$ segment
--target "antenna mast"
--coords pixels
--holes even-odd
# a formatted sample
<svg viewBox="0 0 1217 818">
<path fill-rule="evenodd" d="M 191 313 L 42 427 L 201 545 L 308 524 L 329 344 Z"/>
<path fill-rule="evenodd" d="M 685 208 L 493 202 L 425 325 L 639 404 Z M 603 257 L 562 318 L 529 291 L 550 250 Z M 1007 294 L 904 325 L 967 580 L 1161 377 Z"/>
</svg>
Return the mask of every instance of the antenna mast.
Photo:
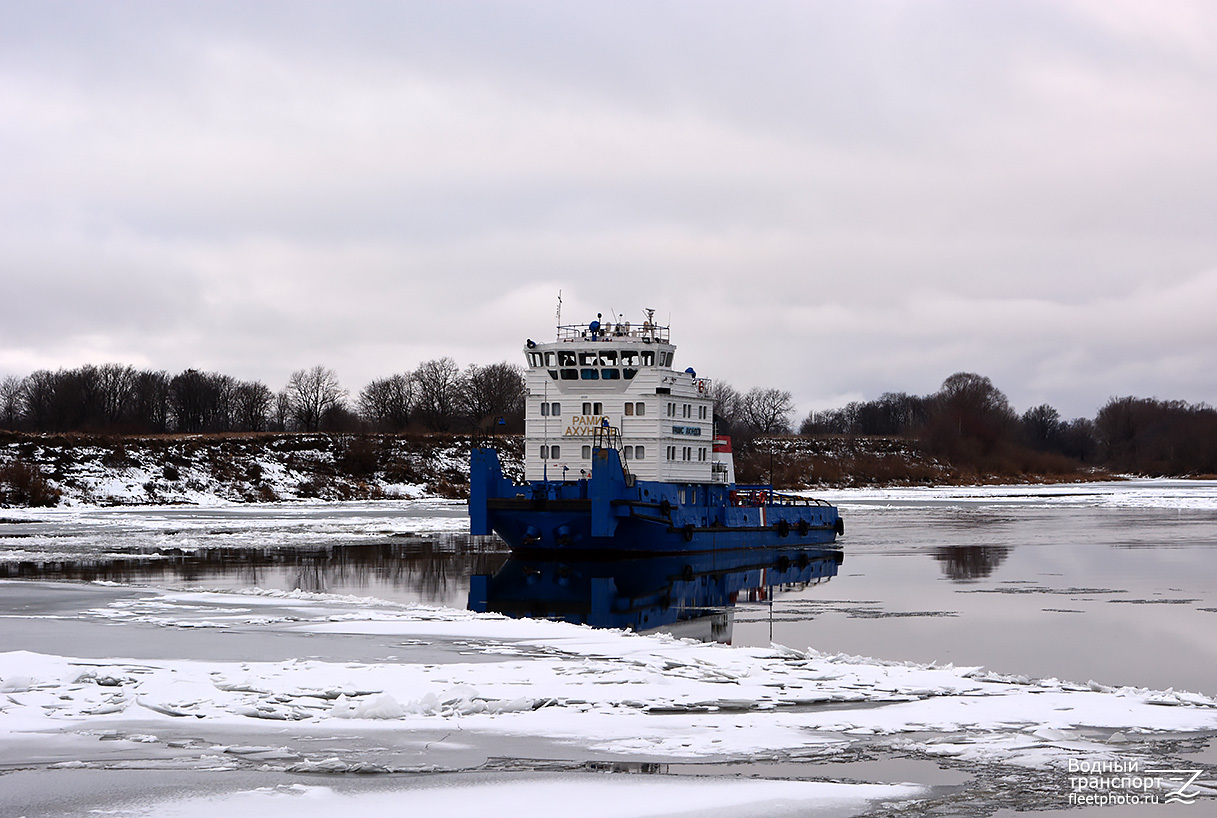
<svg viewBox="0 0 1217 818">
<path fill-rule="evenodd" d="M 559 290 L 557 301 L 556 318 L 558 327 L 562 326 L 561 325 L 561 313 L 562 299 L 561 290 Z"/>
</svg>

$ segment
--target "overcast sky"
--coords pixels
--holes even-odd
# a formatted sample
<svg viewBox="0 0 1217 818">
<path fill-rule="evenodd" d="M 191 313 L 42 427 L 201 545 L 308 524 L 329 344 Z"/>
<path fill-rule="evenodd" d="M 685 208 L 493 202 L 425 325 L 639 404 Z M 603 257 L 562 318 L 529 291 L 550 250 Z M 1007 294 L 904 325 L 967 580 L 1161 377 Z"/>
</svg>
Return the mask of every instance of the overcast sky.
<svg viewBox="0 0 1217 818">
<path fill-rule="evenodd" d="M 1048 401 L 1067 417 L 1089 415 L 1117 394 L 1217 403 L 1217 3 L 1164 1 L 612 2 L 72 2 L 0 0 L 0 375 L 111 361 L 176 372 L 191 366 L 282 386 L 292 370 L 324 364 L 351 390 L 443 354 L 465 363 L 521 362 L 524 338 L 551 339 L 559 289 L 566 323 L 651 307 L 672 324 L 678 364 L 740 388 L 778 386 L 794 393 L 800 414 L 894 391 L 929 394 L 957 370 L 987 374 L 1019 410 Z"/>
</svg>

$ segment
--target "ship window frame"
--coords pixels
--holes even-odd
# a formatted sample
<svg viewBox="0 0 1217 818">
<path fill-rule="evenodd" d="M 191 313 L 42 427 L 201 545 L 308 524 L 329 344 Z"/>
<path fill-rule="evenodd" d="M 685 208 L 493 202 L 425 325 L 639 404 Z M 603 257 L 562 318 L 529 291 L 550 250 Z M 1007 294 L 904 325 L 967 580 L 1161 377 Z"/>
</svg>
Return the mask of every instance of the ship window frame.
<svg viewBox="0 0 1217 818">
<path fill-rule="evenodd" d="M 601 379 L 606 380 L 618 380 L 621 376 L 620 370 L 613 368 L 606 368 L 601 370 Z"/>
<path fill-rule="evenodd" d="M 574 351 L 570 350 L 558 350 L 558 367 L 572 367 L 577 365 L 577 360 Z"/>
<path fill-rule="evenodd" d="M 646 403 L 643 401 L 635 402 L 635 416 L 640 417 L 646 416 Z"/>
<path fill-rule="evenodd" d="M 590 367 L 599 366 L 599 356 L 596 350 L 582 350 L 577 353 L 578 362 L 578 366 L 583 367 Z"/>
<path fill-rule="evenodd" d="M 599 354 L 599 365 L 603 367 L 616 367 L 618 355 L 616 349 L 609 349 L 605 350 L 601 350 Z"/>
<path fill-rule="evenodd" d="M 618 359 L 621 366 L 625 367 L 627 366 L 634 367 L 638 367 L 638 351 L 636 350 L 623 349 L 619 351 Z"/>
<path fill-rule="evenodd" d="M 653 350 L 643 350 L 639 352 L 640 360 L 640 365 L 645 367 L 654 366 L 655 364 L 655 354 Z"/>
<path fill-rule="evenodd" d="M 634 403 L 630 402 L 626 402 L 624 405 L 623 416 L 634 416 Z"/>
<path fill-rule="evenodd" d="M 593 368 L 582 368 L 578 370 L 580 380 L 600 380 L 600 370 Z"/>
<path fill-rule="evenodd" d="M 544 362 L 547 367 L 552 367 L 556 366 L 556 353 L 551 350 L 544 353 Z"/>
<path fill-rule="evenodd" d="M 634 447 L 630 445 L 625 445 L 622 450 L 623 459 L 627 461 L 633 460 L 634 456 Z"/>
<path fill-rule="evenodd" d="M 634 460 L 645 460 L 645 446 L 640 444 L 634 446 Z"/>
<path fill-rule="evenodd" d="M 579 380 L 579 370 L 572 368 L 564 368 L 560 370 L 561 380 Z"/>
<path fill-rule="evenodd" d="M 591 460 L 591 446 L 587 444 L 583 444 L 581 452 L 581 458 L 584 460 Z"/>
</svg>

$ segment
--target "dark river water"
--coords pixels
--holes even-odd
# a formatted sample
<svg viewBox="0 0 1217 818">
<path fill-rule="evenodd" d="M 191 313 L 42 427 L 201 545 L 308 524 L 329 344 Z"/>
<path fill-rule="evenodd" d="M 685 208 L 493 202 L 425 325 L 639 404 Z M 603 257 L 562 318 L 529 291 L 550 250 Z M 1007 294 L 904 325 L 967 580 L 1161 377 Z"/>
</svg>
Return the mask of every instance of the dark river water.
<svg viewBox="0 0 1217 818">
<path fill-rule="evenodd" d="M 251 507 L 5 511 L 0 526 L 0 579 L 115 583 L 207 589 L 255 587 L 355 595 L 464 608 L 471 602 L 512 613 L 561 615 L 588 609 L 590 597 L 659 629 L 741 645 L 782 645 L 897 660 L 978 665 L 1007 674 L 1217 693 L 1217 482 L 1132 481 L 1074 486 L 824 493 L 841 508 L 848 529 L 839 555 L 792 552 L 743 556 L 730 564 L 637 561 L 617 567 L 511 562 L 498 539 L 463 535 L 463 507 L 441 503 L 298 504 Z M 559 601 L 528 602 L 528 584 L 561 587 Z M 605 601 L 603 577 L 615 573 L 614 587 L 633 602 Z M 672 622 L 655 612 L 678 610 Z M 623 625 L 620 617 L 601 624 Z"/>
</svg>

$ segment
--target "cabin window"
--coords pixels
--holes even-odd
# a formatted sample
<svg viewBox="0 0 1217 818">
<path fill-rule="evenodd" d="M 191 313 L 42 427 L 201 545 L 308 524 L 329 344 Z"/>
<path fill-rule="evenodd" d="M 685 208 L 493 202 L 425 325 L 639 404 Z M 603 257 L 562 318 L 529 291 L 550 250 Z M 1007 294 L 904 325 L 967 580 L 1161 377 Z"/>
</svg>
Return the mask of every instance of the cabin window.
<svg viewBox="0 0 1217 818">
<path fill-rule="evenodd" d="M 601 370 L 601 378 L 607 380 L 613 380 L 620 379 L 621 374 L 619 370 L 606 368 L 606 369 Z"/>
<path fill-rule="evenodd" d="M 634 455 L 634 450 L 633 446 L 624 446 L 622 451 L 624 459 L 628 461 L 633 459 Z"/>
<path fill-rule="evenodd" d="M 699 419 L 706 420 L 708 416 L 708 407 L 704 405 L 699 407 Z"/>
<path fill-rule="evenodd" d="M 704 447 L 699 449 L 699 455 L 698 460 L 703 463 L 706 459 L 706 455 L 707 451 Z"/>
<path fill-rule="evenodd" d="M 632 416 L 634 413 L 634 404 L 630 402 L 626 402 L 624 405 L 624 416 Z"/>
<path fill-rule="evenodd" d="M 558 459 L 560 456 L 560 445 L 542 445 L 540 448 L 541 459 Z"/>
<path fill-rule="evenodd" d="M 666 451 L 666 459 L 669 461 L 674 461 L 676 458 L 676 446 L 667 446 Z"/>
<path fill-rule="evenodd" d="M 620 364 L 623 366 L 629 366 L 636 367 L 638 364 L 638 355 L 637 351 L 631 350 L 621 350 L 619 356 Z"/>
<path fill-rule="evenodd" d="M 676 413 L 676 404 L 673 402 L 669 402 L 667 405 L 667 417 L 675 417 Z"/>
<path fill-rule="evenodd" d="M 685 488 L 681 488 L 679 491 L 679 504 L 682 505 L 686 504 L 688 501 Z"/>
<path fill-rule="evenodd" d="M 599 357 L 599 364 L 602 366 L 607 366 L 612 367 L 617 365 L 617 350 L 605 350 L 600 352 Z"/>
<path fill-rule="evenodd" d="M 549 416 L 550 412 L 550 405 L 547 403 L 543 403 L 540 405 L 541 415 L 544 416 Z"/>
<path fill-rule="evenodd" d="M 553 416 L 557 416 L 561 414 L 561 404 L 557 402 L 553 402 L 551 405 L 551 413 Z"/>
<path fill-rule="evenodd" d="M 590 460 L 591 456 L 591 445 L 583 445 L 581 453 L 582 459 L 586 460 Z"/>
<path fill-rule="evenodd" d="M 579 366 L 595 366 L 599 364 L 597 351 L 584 351 L 579 353 L 578 352 Z"/>
<path fill-rule="evenodd" d="M 599 380 L 599 370 L 590 368 L 584 368 L 579 370 L 579 375 L 582 380 Z"/>
<path fill-rule="evenodd" d="M 592 413 L 591 409 L 592 405 L 590 402 L 583 402 L 582 407 L 582 414 L 586 416 Z"/>
<path fill-rule="evenodd" d="M 692 414 L 692 408 L 690 404 L 684 404 L 682 409 L 684 418 L 691 418 Z"/>
<path fill-rule="evenodd" d="M 576 366 L 576 357 L 574 351 L 565 350 L 557 352 L 558 358 L 558 366 L 563 367 L 572 366 Z"/>
<path fill-rule="evenodd" d="M 530 365 L 535 367 L 541 365 L 542 361 L 542 357 L 540 353 L 535 353 L 531 352 L 527 354 Z"/>
<path fill-rule="evenodd" d="M 634 448 L 634 458 L 637 460 L 641 460 L 645 459 L 645 446 L 641 445 L 636 445 Z"/>
<path fill-rule="evenodd" d="M 603 414 L 603 404 L 600 402 L 594 402 L 592 414 L 599 416 Z"/>
<path fill-rule="evenodd" d="M 670 366 L 673 360 L 673 352 L 660 352 L 661 363 L 660 365 L 665 367 Z"/>
<path fill-rule="evenodd" d="M 682 461 L 691 461 L 691 447 L 683 447 L 682 452 Z"/>
<path fill-rule="evenodd" d="M 544 353 L 544 362 L 546 366 L 551 367 L 556 366 L 556 353 L 553 351 L 548 351 Z"/>
<path fill-rule="evenodd" d="M 561 378 L 563 380 L 577 380 L 579 377 L 579 370 L 573 369 L 564 369 L 560 370 Z"/>
<path fill-rule="evenodd" d="M 641 366 L 653 366 L 655 362 L 655 353 L 651 350 L 644 350 L 640 352 Z"/>
<path fill-rule="evenodd" d="M 646 412 L 644 411 L 646 406 L 644 402 L 637 402 L 635 405 L 635 414 L 638 416 L 645 416 Z"/>
</svg>

